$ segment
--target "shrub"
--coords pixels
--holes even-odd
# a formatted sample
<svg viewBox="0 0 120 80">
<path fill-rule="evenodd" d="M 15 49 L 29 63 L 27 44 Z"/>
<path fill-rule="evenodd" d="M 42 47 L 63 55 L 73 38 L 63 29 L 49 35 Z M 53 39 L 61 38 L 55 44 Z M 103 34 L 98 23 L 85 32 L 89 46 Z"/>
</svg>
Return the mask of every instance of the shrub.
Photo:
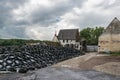
<svg viewBox="0 0 120 80">
<path fill-rule="evenodd" d="M 118 52 L 110 52 L 110 54 L 116 56 L 120 55 L 120 51 L 116 51 Z"/>
</svg>

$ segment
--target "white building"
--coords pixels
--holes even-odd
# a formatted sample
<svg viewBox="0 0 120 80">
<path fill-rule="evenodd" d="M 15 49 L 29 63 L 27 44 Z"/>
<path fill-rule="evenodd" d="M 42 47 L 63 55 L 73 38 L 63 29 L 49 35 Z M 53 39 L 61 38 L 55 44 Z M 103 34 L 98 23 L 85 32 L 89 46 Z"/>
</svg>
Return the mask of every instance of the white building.
<svg viewBox="0 0 120 80">
<path fill-rule="evenodd" d="M 58 38 L 56 32 L 52 40 L 54 42 L 59 42 Z"/>
<path fill-rule="evenodd" d="M 60 30 L 58 36 L 57 37 L 59 41 L 63 47 L 69 47 L 74 48 L 79 50 L 83 49 L 82 48 L 80 41 L 79 30 L 77 29 L 62 29 L 64 30 Z"/>
</svg>

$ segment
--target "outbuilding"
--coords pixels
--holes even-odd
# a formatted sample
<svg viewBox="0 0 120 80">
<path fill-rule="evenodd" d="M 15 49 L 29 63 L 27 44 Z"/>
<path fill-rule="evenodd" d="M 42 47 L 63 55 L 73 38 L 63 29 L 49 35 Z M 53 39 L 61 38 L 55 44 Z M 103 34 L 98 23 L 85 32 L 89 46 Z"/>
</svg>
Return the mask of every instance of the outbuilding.
<svg viewBox="0 0 120 80">
<path fill-rule="evenodd" d="M 98 52 L 116 52 L 120 51 L 120 21 L 115 17 L 113 20 L 104 31 L 100 37 L 99 38 L 98 47 L 99 45 L 98 49 Z"/>
</svg>

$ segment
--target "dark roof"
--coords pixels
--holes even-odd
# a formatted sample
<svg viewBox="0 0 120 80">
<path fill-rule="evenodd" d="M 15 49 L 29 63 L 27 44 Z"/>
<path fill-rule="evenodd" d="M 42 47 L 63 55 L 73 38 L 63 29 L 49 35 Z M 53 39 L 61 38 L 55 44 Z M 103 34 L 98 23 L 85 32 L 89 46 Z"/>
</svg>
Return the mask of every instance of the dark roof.
<svg viewBox="0 0 120 80">
<path fill-rule="evenodd" d="M 78 40 L 79 38 L 79 30 L 77 29 L 62 29 L 64 30 L 60 30 L 58 35 L 58 39 L 61 40 Z"/>
<path fill-rule="evenodd" d="M 113 34 L 120 34 L 120 21 L 115 17 L 105 30 L 103 33 L 104 34 L 110 33 Z"/>
</svg>

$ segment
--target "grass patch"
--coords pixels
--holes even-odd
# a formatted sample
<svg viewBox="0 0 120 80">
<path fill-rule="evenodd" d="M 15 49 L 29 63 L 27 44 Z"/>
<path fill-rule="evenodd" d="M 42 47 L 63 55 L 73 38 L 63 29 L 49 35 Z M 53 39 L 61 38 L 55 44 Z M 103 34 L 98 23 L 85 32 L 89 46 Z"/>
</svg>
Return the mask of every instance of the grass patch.
<svg viewBox="0 0 120 80">
<path fill-rule="evenodd" d="M 120 51 L 118 52 L 111 52 L 109 53 L 113 56 L 120 56 Z"/>
</svg>

